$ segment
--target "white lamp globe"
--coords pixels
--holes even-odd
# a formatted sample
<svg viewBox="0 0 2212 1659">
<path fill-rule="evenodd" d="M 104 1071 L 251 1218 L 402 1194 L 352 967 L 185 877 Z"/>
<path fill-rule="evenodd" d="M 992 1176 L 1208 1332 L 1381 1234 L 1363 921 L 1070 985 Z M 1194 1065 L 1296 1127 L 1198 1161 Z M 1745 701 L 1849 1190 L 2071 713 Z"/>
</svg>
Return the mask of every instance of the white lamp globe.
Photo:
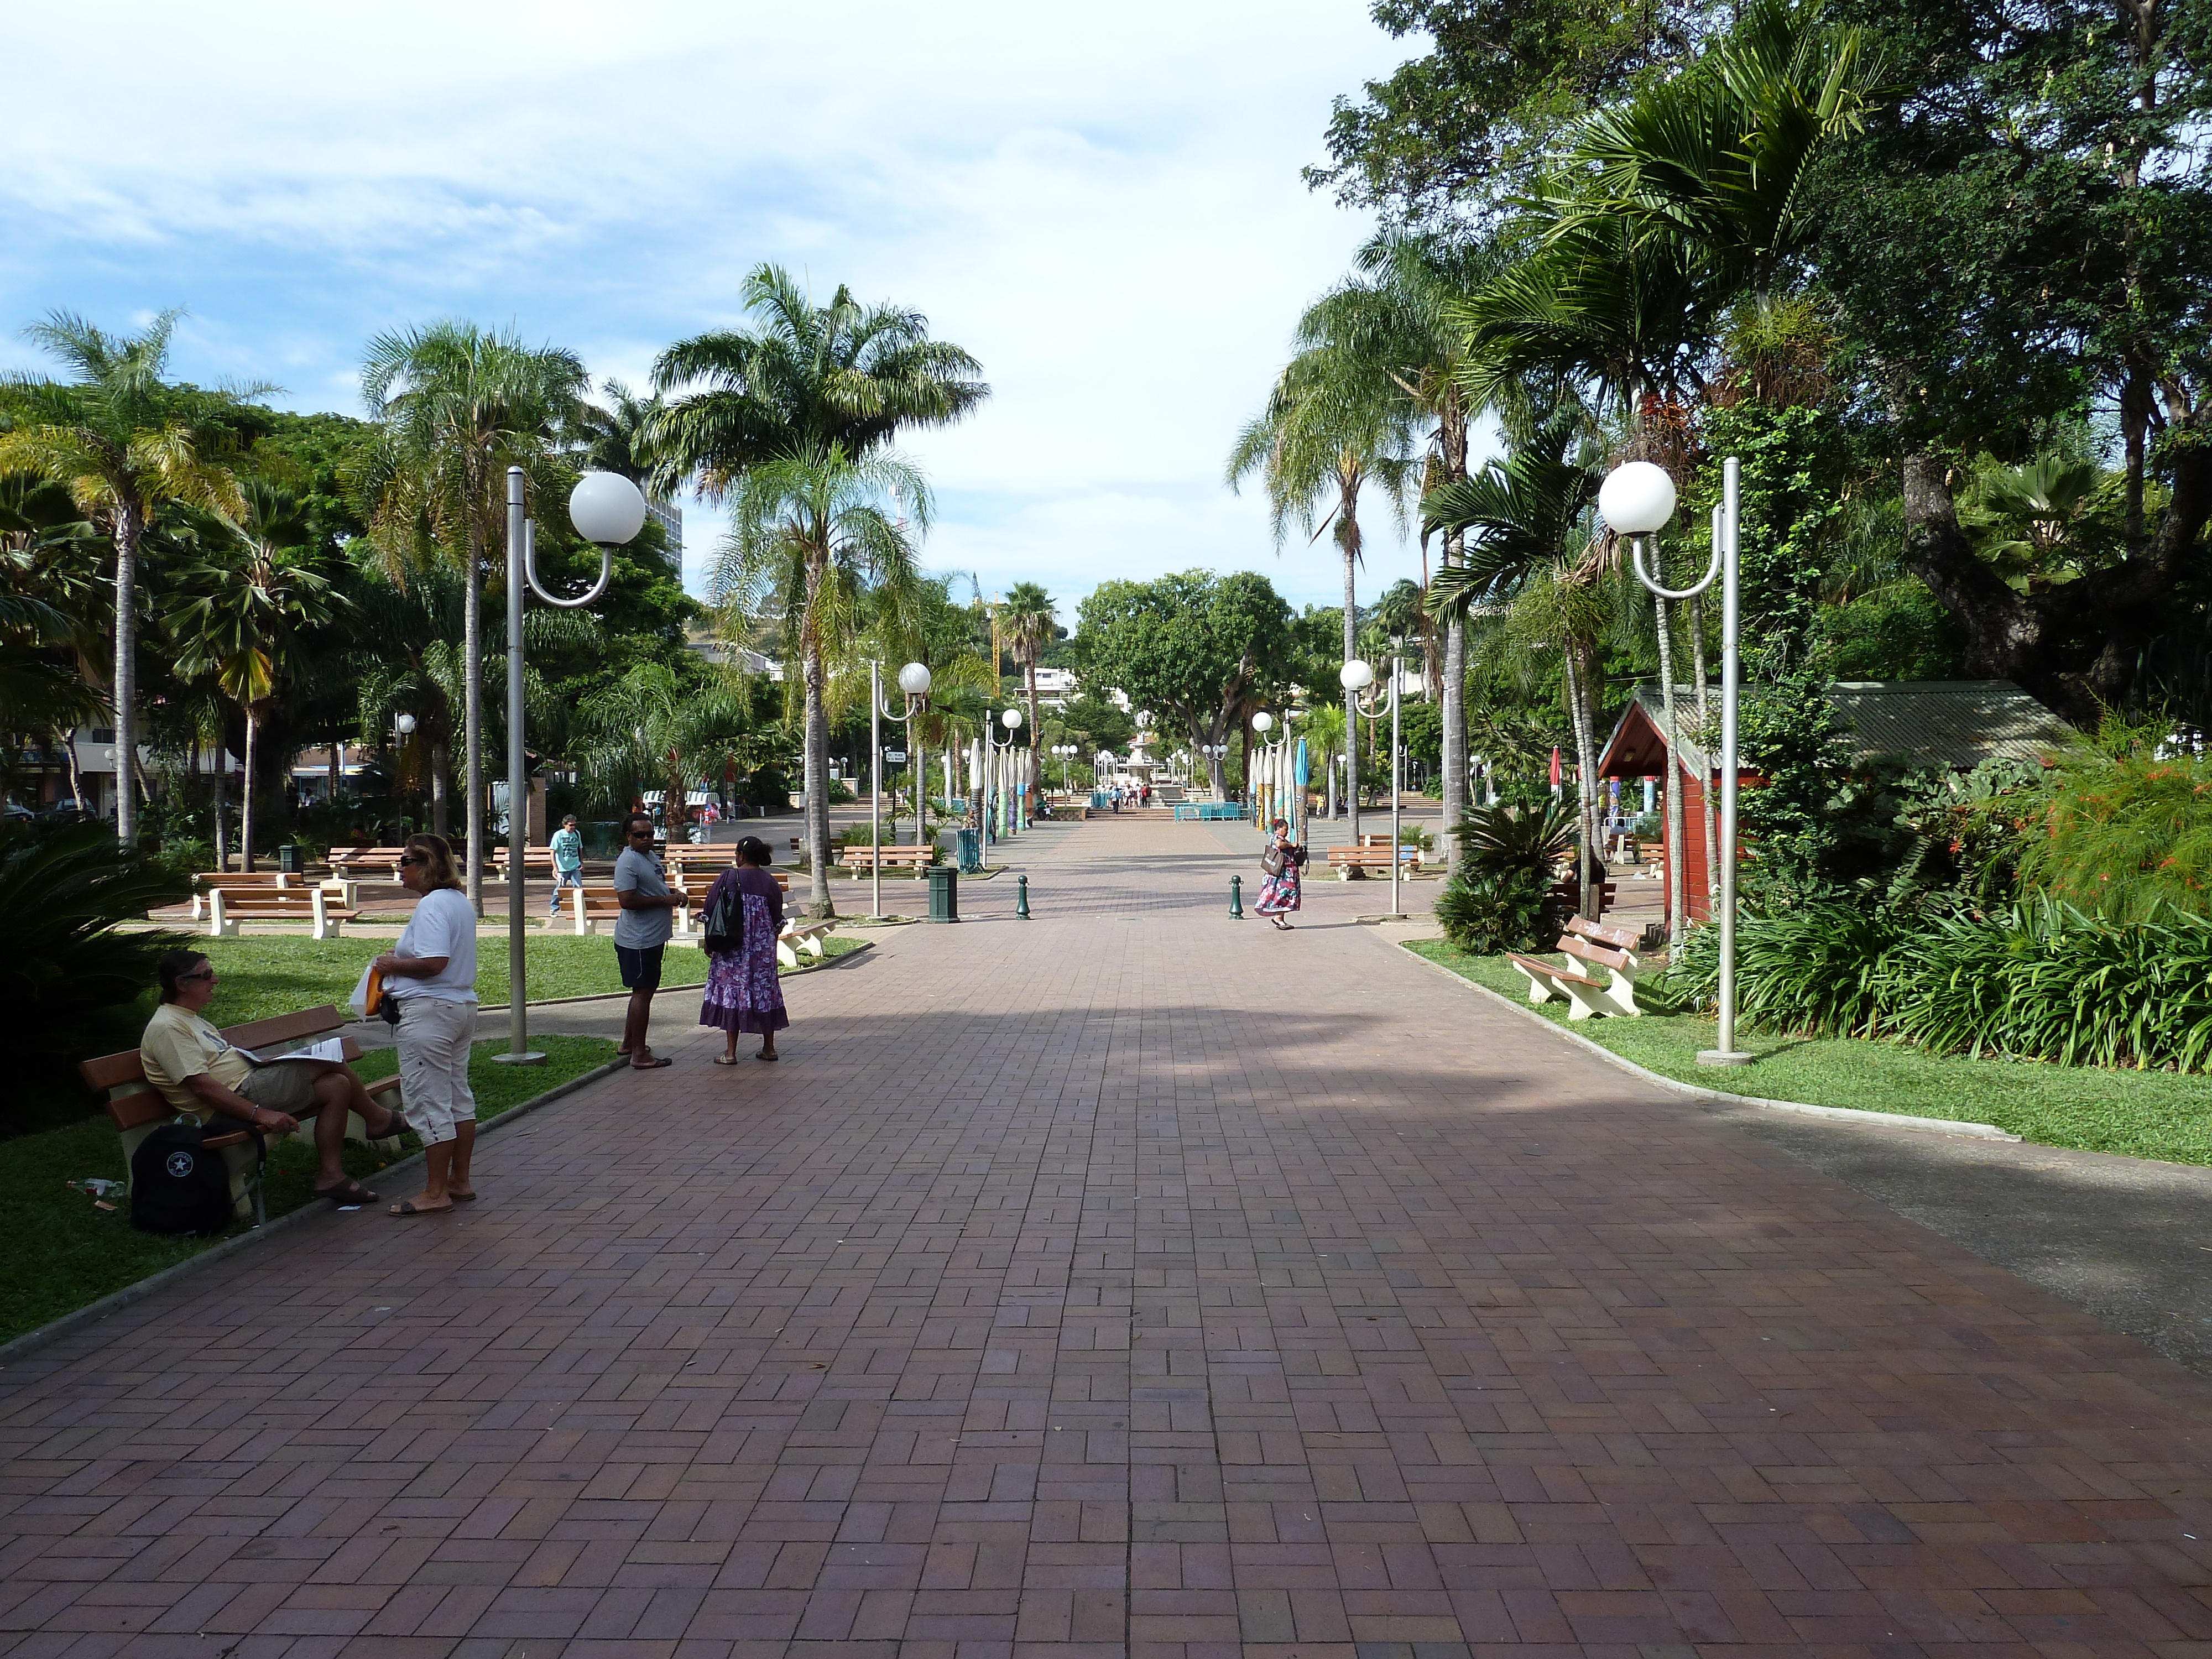
<svg viewBox="0 0 2212 1659">
<path fill-rule="evenodd" d="M 1356 692 L 1364 690 L 1373 684 L 1375 677 L 1373 669 L 1364 660 L 1355 659 L 1344 663 L 1340 672 L 1340 683 L 1346 690 Z"/>
<path fill-rule="evenodd" d="M 1255 731 L 1264 734 L 1273 727 L 1274 722 L 1273 715 L 1264 710 L 1255 714 L 1251 723 Z"/>
<path fill-rule="evenodd" d="M 1662 468 L 1646 461 L 1631 461 L 1615 469 L 1603 482 L 1598 497 L 1599 513 L 1613 532 L 1625 535 L 1642 535 L 1658 532 L 1672 519 L 1678 497 L 1672 480 Z"/>
<path fill-rule="evenodd" d="M 645 499 L 631 481 L 617 474 L 594 471 L 584 474 L 573 490 L 568 502 L 571 520 L 578 532 L 588 541 L 604 546 L 625 544 L 641 532 L 647 512 Z"/>
<path fill-rule="evenodd" d="M 902 667 L 898 675 L 898 683 L 902 692 L 917 696 L 927 695 L 932 687 L 933 677 L 927 665 L 916 662 L 911 662 Z"/>
<path fill-rule="evenodd" d="M 1018 729 L 1023 722 L 1023 713 L 1018 708 L 1008 708 L 1001 714 L 1001 722 L 1009 732 Z"/>
<path fill-rule="evenodd" d="M 417 722 L 416 717 L 409 714 L 401 714 L 396 719 L 395 725 L 398 731 L 403 737 L 412 733 L 416 727 Z"/>
</svg>

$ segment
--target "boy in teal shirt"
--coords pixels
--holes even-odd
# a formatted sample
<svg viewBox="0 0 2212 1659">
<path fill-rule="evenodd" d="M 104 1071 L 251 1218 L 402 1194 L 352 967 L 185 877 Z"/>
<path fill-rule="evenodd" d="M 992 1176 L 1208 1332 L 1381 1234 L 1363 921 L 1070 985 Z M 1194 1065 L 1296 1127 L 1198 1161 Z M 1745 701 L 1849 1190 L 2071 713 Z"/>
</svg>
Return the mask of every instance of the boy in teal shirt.
<svg viewBox="0 0 2212 1659">
<path fill-rule="evenodd" d="M 575 815 L 564 817 L 562 828 L 550 839 L 554 865 L 554 878 L 549 915 L 558 915 L 562 887 L 581 888 L 582 840 Z"/>
</svg>

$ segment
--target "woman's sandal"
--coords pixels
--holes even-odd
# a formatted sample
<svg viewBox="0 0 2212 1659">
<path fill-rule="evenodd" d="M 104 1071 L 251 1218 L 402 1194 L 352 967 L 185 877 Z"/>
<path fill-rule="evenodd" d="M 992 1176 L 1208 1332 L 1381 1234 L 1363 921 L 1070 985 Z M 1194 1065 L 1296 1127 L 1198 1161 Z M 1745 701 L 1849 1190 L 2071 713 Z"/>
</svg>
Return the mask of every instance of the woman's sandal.
<svg viewBox="0 0 2212 1659">
<path fill-rule="evenodd" d="M 409 1200 L 403 1200 L 389 1207 L 388 1213 L 395 1217 L 407 1217 L 433 1215 L 449 1213 L 449 1209 L 446 1207 L 418 1207 Z"/>
<path fill-rule="evenodd" d="M 774 1053 L 762 1052 L 756 1054 L 756 1058 L 759 1060 L 772 1062 L 780 1060 L 780 1054 Z"/>
<path fill-rule="evenodd" d="M 357 1181 L 349 1178 L 339 1184 L 325 1188 L 313 1189 L 314 1198 L 330 1200 L 343 1209 L 355 1209 L 376 1200 L 377 1194 L 360 1185 Z"/>
<path fill-rule="evenodd" d="M 660 1069 L 672 1066 L 672 1060 L 664 1056 L 655 1056 L 642 1061 L 633 1057 L 630 1063 L 632 1069 L 640 1070 Z"/>
<path fill-rule="evenodd" d="M 713 1057 L 713 1063 L 719 1066 L 734 1066 L 739 1063 L 738 1057 L 733 1054 L 726 1054 Z"/>
</svg>

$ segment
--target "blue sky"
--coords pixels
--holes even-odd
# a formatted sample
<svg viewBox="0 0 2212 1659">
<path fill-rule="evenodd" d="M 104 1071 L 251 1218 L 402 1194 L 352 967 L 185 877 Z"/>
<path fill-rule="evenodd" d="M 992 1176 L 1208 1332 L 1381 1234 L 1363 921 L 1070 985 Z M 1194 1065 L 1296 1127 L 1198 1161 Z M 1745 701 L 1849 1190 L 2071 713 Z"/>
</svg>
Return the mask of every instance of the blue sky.
<svg viewBox="0 0 2212 1659">
<path fill-rule="evenodd" d="M 0 142 L 0 368 L 40 365 L 15 329 L 58 306 L 119 329 L 183 305 L 175 366 L 185 378 L 276 382 L 281 406 L 357 413 L 360 349 L 379 331 L 455 314 L 576 349 L 595 373 L 641 383 L 653 353 L 671 338 L 734 321 L 737 282 L 759 259 L 915 307 L 981 360 L 995 395 L 968 423 L 909 443 L 940 496 L 927 564 L 976 572 L 987 592 L 1031 578 L 1071 603 L 1100 580 L 1200 566 L 1263 570 L 1294 603 L 1334 603 L 1340 591 L 1328 544 L 1275 550 L 1260 501 L 1221 486 L 1221 463 L 1238 424 L 1260 405 L 1300 307 L 1342 274 L 1370 224 L 1304 189 L 1297 169 L 1318 157 L 1329 100 L 1416 52 L 1373 27 L 1362 0 L 1227 0 L 1080 8 L 906 2 L 836 7 L 506 5 L 76 4 L 0 12 L 13 102 Z M 1419 564 L 1374 501 L 1363 598 Z M 712 512 L 685 503 L 694 585 L 719 527 Z"/>
</svg>

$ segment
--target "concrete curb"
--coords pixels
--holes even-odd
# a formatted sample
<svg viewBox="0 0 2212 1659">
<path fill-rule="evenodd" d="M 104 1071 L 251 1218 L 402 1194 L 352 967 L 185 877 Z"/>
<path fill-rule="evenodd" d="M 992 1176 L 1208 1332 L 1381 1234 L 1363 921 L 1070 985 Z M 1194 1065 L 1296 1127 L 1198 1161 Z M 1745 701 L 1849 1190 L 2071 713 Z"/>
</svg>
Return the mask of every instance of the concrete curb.
<svg viewBox="0 0 2212 1659">
<path fill-rule="evenodd" d="M 323 1209 L 319 1199 L 247 1232 L 237 1235 L 0 1346 L 0 1369 L 81 1328 L 98 1322 L 192 1273 L 319 1218 L 337 1213 Z M 516 1105 L 479 1125 L 479 1139 L 630 1066 L 626 1059 L 617 1058 Z M 377 1172 L 379 1181 L 423 1161 L 424 1153 L 420 1150 Z"/>
<path fill-rule="evenodd" d="M 1408 949 L 1405 939 L 1390 939 L 1386 941 L 1407 957 L 1455 984 L 1496 1003 L 1498 1006 L 1646 1082 L 1689 1097 L 1715 1103 L 1778 1110 L 1856 1123 L 2016 1144 L 2024 1138 L 1989 1124 L 1819 1105 L 1734 1094 L 1691 1085 L 1653 1072 L 1571 1030 L 1503 995 Z"/>
</svg>

